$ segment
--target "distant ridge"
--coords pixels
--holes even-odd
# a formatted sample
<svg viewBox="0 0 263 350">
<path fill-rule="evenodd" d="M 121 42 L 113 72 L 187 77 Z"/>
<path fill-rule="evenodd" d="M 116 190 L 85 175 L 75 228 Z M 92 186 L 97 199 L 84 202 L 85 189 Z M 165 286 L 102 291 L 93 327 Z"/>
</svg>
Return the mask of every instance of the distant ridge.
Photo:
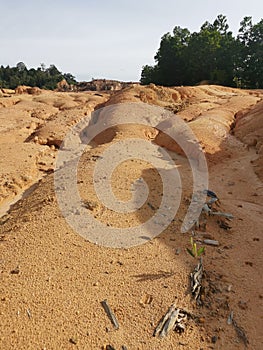
<svg viewBox="0 0 263 350">
<path fill-rule="evenodd" d="M 115 80 L 99 79 L 93 79 L 92 81 L 86 82 L 85 81 L 77 83 L 75 86 L 76 86 L 77 91 L 115 91 L 120 90 L 133 84 L 140 84 L 137 82 L 123 82 Z"/>
</svg>

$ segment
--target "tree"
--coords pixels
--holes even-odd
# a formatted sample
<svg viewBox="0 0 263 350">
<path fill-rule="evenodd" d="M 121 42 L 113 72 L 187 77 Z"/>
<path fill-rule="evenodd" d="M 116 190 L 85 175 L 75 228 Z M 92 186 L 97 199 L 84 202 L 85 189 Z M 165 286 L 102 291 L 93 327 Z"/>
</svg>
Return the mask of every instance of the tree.
<svg viewBox="0 0 263 350">
<path fill-rule="evenodd" d="M 238 78 L 241 82 L 241 86 L 248 88 L 263 88 L 263 19 L 258 24 L 252 25 L 252 17 L 245 17 L 240 24 L 240 26 L 238 38 L 240 42 L 239 53 L 239 63 Z"/>
<path fill-rule="evenodd" d="M 57 69 L 57 67 L 53 64 L 51 64 L 49 68 L 46 69 L 47 74 L 52 75 L 50 76 L 55 76 L 63 74 Z"/>
<path fill-rule="evenodd" d="M 68 84 L 75 84 L 76 82 L 76 78 L 70 73 L 66 73 L 64 74 L 63 75 L 64 79 L 66 80 Z"/>
<path fill-rule="evenodd" d="M 188 45 L 186 58 L 187 62 L 187 82 L 192 85 L 204 80 L 218 84 L 227 85 L 233 85 L 234 54 L 235 40 L 232 35 L 232 32 L 228 32 L 228 26 L 226 17 L 220 14 L 216 19 L 213 24 L 206 22 L 201 26 L 200 32 L 195 32 L 192 34 Z"/>
<path fill-rule="evenodd" d="M 46 71 L 46 65 L 43 63 L 41 63 L 40 66 L 40 70 L 44 72 Z"/>
<path fill-rule="evenodd" d="M 185 59 L 185 55 L 188 44 L 190 37 L 190 32 L 185 27 L 184 29 L 178 26 L 176 26 L 173 31 L 173 35 L 168 33 L 164 35 L 161 41 L 160 47 L 154 59 L 157 61 L 157 68 L 159 79 L 161 83 L 169 86 L 176 85 L 182 85 L 184 82 Z"/>
<path fill-rule="evenodd" d="M 248 17 L 244 17 L 244 19 L 240 22 L 240 26 L 239 31 L 238 38 L 240 41 L 244 46 L 248 46 L 251 39 L 250 36 L 251 36 L 252 26 L 252 17 L 250 16 Z"/>
<path fill-rule="evenodd" d="M 143 65 L 141 76 L 141 81 L 140 79 L 141 84 L 145 85 L 151 83 L 158 83 L 158 73 L 157 68 L 158 67 L 154 66 L 145 65 L 144 67 Z"/>
<path fill-rule="evenodd" d="M 50 67 L 46 69 L 43 63 L 36 69 L 32 68 L 28 70 L 26 66 L 23 62 L 19 62 L 15 67 L 3 66 L 0 67 L 0 87 L 4 87 L 13 89 L 20 85 L 36 86 L 40 88 L 55 89 L 59 81 L 66 79 L 69 84 L 73 84 L 76 83 L 75 77 L 69 73 L 64 74 L 57 69 L 55 65 L 50 65 Z"/>
<path fill-rule="evenodd" d="M 220 15 L 219 14 L 213 24 L 213 28 L 217 30 L 221 35 L 227 34 L 227 30 L 229 29 L 229 25 L 227 23 L 227 17 L 221 14 Z"/>
<path fill-rule="evenodd" d="M 190 33 L 187 29 L 176 26 L 172 33 L 166 33 L 161 39 L 160 46 L 154 58 L 156 63 L 154 66 L 145 65 L 142 69 L 141 80 L 141 84 L 147 84 L 151 82 L 162 85 L 170 86 L 175 85 L 194 85 L 204 80 L 218 84 L 230 86 L 237 86 L 254 88 L 257 87 L 262 87 L 263 81 L 262 71 L 263 67 L 263 24 L 262 20 L 257 24 L 253 26 L 251 17 L 245 17 L 241 23 L 238 37 L 235 38 L 229 28 L 226 16 L 219 14 L 213 23 L 205 22 L 201 27 L 199 32 Z"/>
<path fill-rule="evenodd" d="M 180 85 L 184 83 L 184 73 L 183 71 L 185 63 L 185 51 L 187 47 L 190 36 L 190 32 L 185 27 L 184 29 L 178 26 L 176 26 L 173 31 L 172 36 L 170 33 L 166 33 L 161 39 L 160 47 L 155 56 L 156 65 L 152 67 L 147 65 L 143 67 L 143 73 L 141 79 L 141 84 L 149 83 L 150 81 L 164 85 L 172 86 L 173 85 Z"/>
<path fill-rule="evenodd" d="M 16 67 L 20 73 L 21 72 L 22 72 L 26 70 L 27 69 L 25 64 L 23 62 L 18 62 L 20 63 L 17 63 Z"/>
<path fill-rule="evenodd" d="M 256 88 L 263 88 L 263 21 L 262 19 L 259 23 L 253 26 L 251 32 L 251 36 L 249 44 L 249 75 L 250 86 Z"/>
</svg>

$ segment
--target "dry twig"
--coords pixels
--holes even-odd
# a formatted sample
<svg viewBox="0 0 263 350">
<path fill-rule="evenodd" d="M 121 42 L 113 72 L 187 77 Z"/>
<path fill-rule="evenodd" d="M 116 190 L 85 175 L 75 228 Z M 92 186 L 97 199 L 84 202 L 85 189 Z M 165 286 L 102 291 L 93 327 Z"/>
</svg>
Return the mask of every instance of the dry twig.
<svg viewBox="0 0 263 350">
<path fill-rule="evenodd" d="M 114 326 L 115 329 L 119 329 L 119 325 L 117 320 L 107 301 L 106 299 L 101 302 L 101 303 L 106 313 Z"/>
<path fill-rule="evenodd" d="M 200 261 L 194 270 L 190 275 L 191 289 L 192 294 L 194 297 L 198 305 L 200 305 L 202 304 L 201 297 L 202 285 L 203 269 L 202 258 L 200 258 Z"/>
<path fill-rule="evenodd" d="M 167 312 L 161 320 L 155 330 L 153 336 L 158 336 L 161 338 L 167 336 L 168 332 L 172 330 L 174 330 L 180 333 L 184 331 L 185 327 L 184 321 L 185 322 L 187 318 L 187 312 L 181 309 L 177 308 L 175 304 L 172 304 L 168 311 Z"/>
</svg>

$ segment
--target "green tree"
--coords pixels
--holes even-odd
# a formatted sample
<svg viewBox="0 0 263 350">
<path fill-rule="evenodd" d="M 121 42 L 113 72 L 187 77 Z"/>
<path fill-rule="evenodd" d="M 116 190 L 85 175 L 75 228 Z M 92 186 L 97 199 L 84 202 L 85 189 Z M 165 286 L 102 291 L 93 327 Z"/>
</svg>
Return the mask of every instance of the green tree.
<svg viewBox="0 0 263 350">
<path fill-rule="evenodd" d="M 157 66 L 153 66 L 145 65 L 144 67 L 143 65 L 141 76 L 141 81 L 140 79 L 141 84 L 146 85 L 150 83 L 159 83 L 158 76 Z"/>
<path fill-rule="evenodd" d="M 26 70 L 27 69 L 25 64 L 23 62 L 18 62 L 20 63 L 17 63 L 16 67 L 20 73 L 21 72 L 22 72 Z"/>
<path fill-rule="evenodd" d="M 263 18 L 259 23 L 254 25 L 252 29 L 251 38 L 249 45 L 249 67 L 250 75 L 249 73 L 250 86 L 253 88 L 263 88 Z"/>
<path fill-rule="evenodd" d="M 228 26 L 226 17 L 220 14 L 216 19 L 213 24 L 206 22 L 202 25 L 200 32 L 192 34 L 189 42 L 187 58 L 189 67 L 188 74 L 188 82 L 191 84 L 195 84 L 203 80 L 209 81 L 217 84 L 228 85 L 234 85 L 233 78 L 235 59 L 234 51 L 235 49 L 235 39 L 230 31 L 228 31 Z"/>
<path fill-rule="evenodd" d="M 165 34 L 162 38 L 161 42 L 160 47 L 155 57 L 157 64 L 156 72 L 158 72 L 157 76 L 161 84 L 170 86 L 175 85 L 180 85 L 184 84 L 185 78 L 185 55 L 186 51 L 189 41 L 190 37 L 190 33 L 188 29 L 176 26 L 173 31 L 173 36 L 169 33 Z"/>
<path fill-rule="evenodd" d="M 190 33 L 187 28 L 175 27 L 172 34 L 168 33 L 163 36 L 160 43 L 160 47 L 154 58 L 156 63 L 154 66 L 145 65 L 142 70 L 141 79 L 141 84 L 148 84 L 151 82 L 162 85 L 170 86 L 175 85 L 193 85 L 204 80 L 217 84 L 232 86 L 251 87 L 262 87 L 263 79 L 262 73 L 263 67 L 263 24 L 262 20 L 257 24 L 253 26 L 251 17 L 245 17 L 241 23 L 241 27 L 237 38 L 235 38 L 229 28 L 226 16 L 220 14 L 213 23 L 205 22 L 201 27 L 199 32 Z"/>
<path fill-rule="evenodd" d="M 76 78 L 70 73 L 67 73 L 63 74 L 64 79 L 66 80 L 68 84 L 76 84 Z"/>
<path fill-rule="evenodd" d="M 253 26 L 252 21 L 252 17 L 245 17 L 240 24 L 240 26 L 238 38 L 240 43 L 239 48 L 239 63 L 237 75 L 238 78 L 241 82 L 241 86 L 247 88 L 263 88 L 263 20 Z"/>
<path fill-rule="evenodd" d="M 148 65 L 144 66 L 142 71 L 141 82 L 143 84 L 147 84 L 151 82 L 169 86 L 176 85 L 181 85 L 185 83 L 185 54 L 188 43 L 190 37 L 190 33 L 188 29 L 177 26 L 174 29 L 172 34 L 166 33 L 161 39 L 160 47 L 154 58 L 157 64 L 153 67 Z"/>
<path fill-rule="evenodd" d="M 64 74 L 58 70 L 56 66 L 51 64 L 48 69 L 43 63 L 36 69 L 32 68 L 28 70 L 26 66 L 23 62 L 18 62 L 16 67 L 2 66 L 0 68 L 0 87 L 12 88 L 13 89 L 20 85 L 36 86 L 41 88 L 52 89 L 56 89 L 57 83 L 63 79 L 66 79 L 68 83 L 72 84 L 76 82 L 75 77 L 70 73 L 66 73 Z"/>
</svg>

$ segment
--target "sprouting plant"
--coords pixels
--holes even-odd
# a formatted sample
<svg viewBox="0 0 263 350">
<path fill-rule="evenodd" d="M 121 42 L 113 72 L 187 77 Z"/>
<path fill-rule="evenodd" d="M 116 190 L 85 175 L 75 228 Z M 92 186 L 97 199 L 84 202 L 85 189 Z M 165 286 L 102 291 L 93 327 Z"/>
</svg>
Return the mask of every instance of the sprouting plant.
<svg viewBox="0 0 263 350">
<path fill-rule="evenodd" d="M 190 240 L 191 245 L 191 249 L 187 248 L 186 248 L 188 253 L 193 257 L 195 258 L 199 257 L 204 253 L 205 249 L 205 247 L 201 247 L 198 249 L 197 250 L 197 245 L 194 241 L 192 236 Z"/>
</svg>

